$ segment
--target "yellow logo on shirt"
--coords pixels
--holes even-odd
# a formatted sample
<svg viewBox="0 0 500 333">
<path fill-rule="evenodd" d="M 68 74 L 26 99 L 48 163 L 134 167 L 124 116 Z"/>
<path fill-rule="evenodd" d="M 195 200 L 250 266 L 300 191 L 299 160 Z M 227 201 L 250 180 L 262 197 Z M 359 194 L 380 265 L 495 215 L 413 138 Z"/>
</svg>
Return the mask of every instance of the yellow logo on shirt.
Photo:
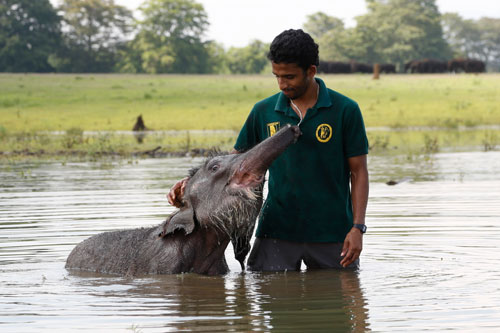
<svg viewBox="0 0 500 333">
<path fill-rule="evenodd" d="M 279 132 L 280 126 L 280 122 L 272 122 L 267 124 L 268 136 L 269 137 L 273 136 L 278 130 Z"/>
<path fill-rule="evenodd" d="M 332 127 L 328 124 L 322 124 L 318 126 L 316 130 L 316 136 L 318 140 L 318 141 L 323 143 L 327 142 L 331 139 L 333 131 L 332 132 Z"/>
</svg>

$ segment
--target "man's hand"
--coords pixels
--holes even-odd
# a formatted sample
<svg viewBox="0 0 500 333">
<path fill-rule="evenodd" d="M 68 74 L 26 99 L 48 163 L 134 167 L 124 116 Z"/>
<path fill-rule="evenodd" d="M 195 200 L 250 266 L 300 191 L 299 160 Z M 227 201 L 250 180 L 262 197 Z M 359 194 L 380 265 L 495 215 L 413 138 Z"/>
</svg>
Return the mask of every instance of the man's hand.
<svg viewBox="0 0 500 333">
<path fill-rule="evenodd" d="M 167 195 L 167 199 L 170 204 L 178 208 L 182 207 L 183 206 L 183 202 L 184 191 L 187 183 L 189 179 L 187 176 L 186 178 L 184 178 L 179 181 L 172 187 Z"/>
<path fill-rule="evenodd" d="M 348 158 L 349 167 L 351 172 L 351 185 L 352 197 L 353 219 L 353 223 L 358 224 L 363 224 L 365 220 L 365 216 L 368 198 L 369 186 L 367 164 L 367 158 L 365 154 Z M 358 259 L 362 250 L 362 239 L 363 235 L 360 230 L 356 228 L 352 228 L 345 238 L 342 251 L 341 256 L 345 256 L 340 263 L 344 267 L 348 266 Z"/>
<path fill-rule="evenodd" d="M 344 256 L 340 263 L 344 268 L 348 266 L 353 263 L 357 259 L 358 259 L 362 250 L 362 241 L 363 235 L 360 230 L 356 228 L 352 228 L 350 232 L 346 236 L 343 245 L 341 256 Z"/>
</svg>

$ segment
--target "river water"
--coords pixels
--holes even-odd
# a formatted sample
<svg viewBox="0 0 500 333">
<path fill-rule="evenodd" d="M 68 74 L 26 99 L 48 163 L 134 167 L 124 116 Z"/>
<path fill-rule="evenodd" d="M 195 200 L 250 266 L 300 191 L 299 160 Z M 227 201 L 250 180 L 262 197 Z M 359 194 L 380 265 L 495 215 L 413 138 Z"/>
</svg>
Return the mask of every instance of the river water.
<svg viewBox="0 0 500 333">
<path fill-rule="evenodd" d="M 360 270 L 356 272 L 333 270 L 274 273 L 242 273 L 229 246 L 226 253 L 231 272 L 224 276 L 211 277 L 189 274 L 132 278 L 69 272 L 64 269 L 65 259 L 75 244 L 92 235 L 109 230 L 147 226 L 159 223 L 174 210 L 166 204 L 165 193 L 176 180 L 184 176 L 190 167 L 200 162 L 198 158 L 151 159 L 135 161 L 79 163 L 56 162 L 0 164 L 0 332 L 125 332 L 232 331 L 342 332 L 435 331 L 454 330 L 462 332 L 499 332 L 500 323 L 500 152 L 451 152 L 424 156 L 370 156 L 371 191 L 367 217 L 368 232 L 365 236 Z M 403 181 L 395 186 L 385 185 L 388 180 Z"/>
</svg>

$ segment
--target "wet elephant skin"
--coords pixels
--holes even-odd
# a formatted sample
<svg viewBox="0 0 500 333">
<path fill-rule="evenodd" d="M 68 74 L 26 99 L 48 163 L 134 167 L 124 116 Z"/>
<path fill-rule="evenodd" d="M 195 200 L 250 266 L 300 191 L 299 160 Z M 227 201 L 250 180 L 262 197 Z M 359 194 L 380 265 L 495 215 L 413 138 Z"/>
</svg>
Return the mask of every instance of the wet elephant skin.
<svg viewBox="0 0 500 333">
<path fill-rule="evenodd" d="M 225 250 L 230 241 L 234 243 L 236 257 L 242 265 L 248 250 L 256 219 L 262 206 L 262 186 L 266 172 L 272 163 L 286 148 L 297 140 L 301 133 L 298 127 L 287 125 L 274 135 L 244 153 L 215 156 L 207 159 L 202 165 L 190 171 L 190 177 L 185 189 L 182 207 L 170 216 L 160 225 L 148 228 L 115 231 L 98 234 L 78 244 L 68 256 L 66 264 L 66 269 L 133 276 L 148 274 L 172 274 L 186 272 L 214 275 L 227 273 L 228 268 L 224 255 Z"/>
</svg>

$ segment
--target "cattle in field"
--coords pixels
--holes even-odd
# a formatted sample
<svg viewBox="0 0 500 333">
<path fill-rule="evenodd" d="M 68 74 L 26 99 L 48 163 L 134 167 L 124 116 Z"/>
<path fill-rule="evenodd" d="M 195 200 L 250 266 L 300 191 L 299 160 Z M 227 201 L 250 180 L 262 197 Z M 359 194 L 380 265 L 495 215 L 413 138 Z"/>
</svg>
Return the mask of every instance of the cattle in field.
<svg viewBox="0 0 500 333">
<path fill-rule="evenodd" d="M 373 73 L 373 66 L 368 64 L 356 62 L 357 61 L 351 61 L 351 72 L 354 73 Z"/>
<path fill-rule="evenodd" d="M 384 73 L 388 74 L 392 73 L 396 73 L 396 68 L 394 64 L 384 63 L 385 64 L 380 64 L 380 73 Z"/>
<path fill-rule="evenodd" d="M 448 71 L 456 73 L 462 72 L 471 73 L 480 73 L 485 72 L 486 68 L 485 64 L 482 60 L 463 58 L 454 58 L 448 62 Z"/>
<path fill-rule="evenodd" d="M 361 73 L 373 73 L 374 68 L 373 65 L 359 62 L 355 61 L 346 62 L 334 61 L 320 61 L 318 68 L 318 73 L 331 74 L 338 74 Z M 392 64 L 386 63 L 380 65 L 380 73 L 396 73 L 396 67 Z"/>
<path fill-rule="evenodd" d="M 448 64 L 446 62 L 435 59 L 425 58 L 426 59 L 414 60 L 410 61 L 405 64 L 405 72 L 416 73 L 442 73 L 446 72 L 448 68 Z"/>
<path fill-rule="evenodd" d="M 318 73 L 333 74 L 346 74 L 351 73 L 351 66 L 349 63 L 333 61 L 320 61 L 318 68 Z"/>
</svg>

